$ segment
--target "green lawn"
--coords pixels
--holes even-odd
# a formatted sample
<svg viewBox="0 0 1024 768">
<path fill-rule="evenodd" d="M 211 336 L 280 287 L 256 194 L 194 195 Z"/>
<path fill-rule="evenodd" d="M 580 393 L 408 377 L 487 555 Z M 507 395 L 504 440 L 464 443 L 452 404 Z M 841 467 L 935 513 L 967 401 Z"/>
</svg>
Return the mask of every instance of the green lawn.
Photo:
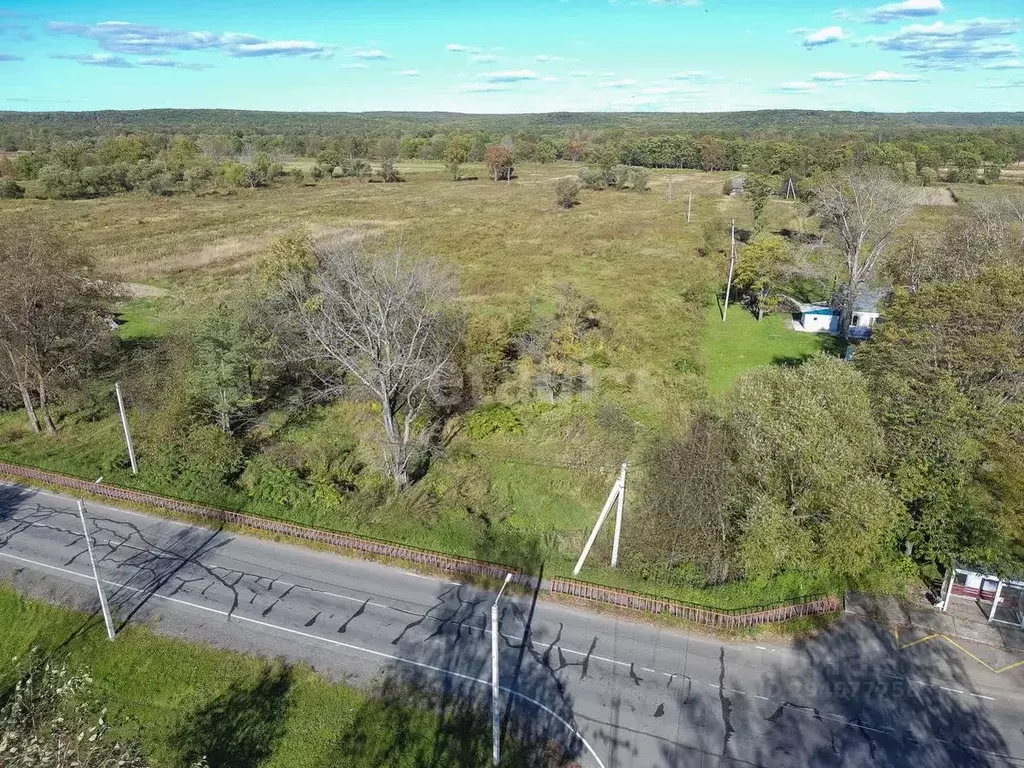
<svg viewBox="0 0 1024 768">
<path fill-rule="evenodd" d="M 107 640 L 101 619 L 21 597 L 8 587 L 0 586 L 0 683 L 4 683 L 31 648 L 68 656 L 73 665 L 92 674 L 94 695 L 109 708 L 109 720 L 124 736 L 139 736 L 153 766 L 172 768 L 205 754 L 212 768 L 365 768 L 437 765 L 477 768 L 488 763 L 490 740 L 486 714 L 472 705 L 412 691 L 393 682 L 376 686 L 371 694 L 330 682 L 306 668 L 203 647 L 157 635 L 143 626 L 128 628 L 113 643 Z M 502 765 L 527 767 L 540 764 L 529 746 L 508 743 Z M 432 755 L 438 762 L 424 761 Z"/>
<path fill-rule="evenodd" d="M 725 392 L 739 376 L 756 367 L 777 364 L 793 364 L 822 351 L 836 352 L 836 340 L 827 335 L 802 333 L 792 330 L 790 314 L 768 315 L 761 323 L 741 305 L 730 305 L 727 321 L 723 322 L 718 302 L 708 307 L 703 342 L 709 392 L 715 396 Z"/>
</svg>

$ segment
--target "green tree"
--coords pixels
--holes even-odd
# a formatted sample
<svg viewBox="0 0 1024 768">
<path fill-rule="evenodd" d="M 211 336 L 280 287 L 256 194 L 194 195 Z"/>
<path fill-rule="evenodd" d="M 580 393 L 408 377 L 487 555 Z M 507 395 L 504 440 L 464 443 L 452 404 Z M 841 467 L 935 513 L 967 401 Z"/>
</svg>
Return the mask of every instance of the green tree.
<svg viewBox="0 0 1024 768">
<path fill-rule="evenodd" d="M 770 179 L 764 176 L 755 174 L 748 177 L 744 184 L 744 194 L 750 202 L 752 213 L 754 230 L 759 232 L 762 217 L 772 193 L 773 189 Z"/>
<path fill-rule="evenodd" d="M 732 492 L 729 505 L 739 532 L 738 555 L 748 575 L 763 579 L 788 569 L 811 570 L 824 569 L 840 577 L 856 579 L 891 556 L 890 537 L 903 515 L 902 507 L 889 491 L 880 474 L 886 452 L 882 434 L 873 417 L 866 384 L 857 370 L 839 360 L 821 355 L 796 368 L 774 367 L 761 369 L 742 378 L 729 396 L 727 423 L 734 443 Z"/>
<path fill-rule="evenodd" d="M 247 424 L 265 403 L 274 385 L 277 371 L 276 340 L 260 319 L 258 306 L 251 299 L 244 299 L 234 305 L 220 304 L 200 321 L 193 341 L 197 361 L 194 393 L 202 413 L 208 416 L 223 432 L 231 434 Z"/>
<path fill-rule="evenodd" d="M 751 301 L 756 312 L 758 321 L 762 320 L 765 313 L 775 308 L 780 300 L 775 290 L 783 279 L 790 264 L 790 255 L 786 240 L 780 236 L 760 234 L 741 250 L 735 269 L 735 284 Z"/>
<path fill-rule="evenodd" d="M 1024 424 L 1024 329 L 1018 319 L 1024 303 L 1024 277 L 1015 267 L 994 267 L 961 282 L 924 284 L 915 292 L 898 290 L 873 338 L 853 359 L 869 380 L 876 413 L 885 430 L 890 456 L 889 475 L 910 514 L 903 536 L 920 559 L 942 561 L 951 556 L 997 561 L 1007 556 L 1007 542 L 992 523 L 1012 511 L 1015 501 L 993 490 L 993 477 L 1004 487 L 1024 479 L 1015 460 Z M 1020 528 L 1024 521 L 1018 516 L 1013 527 Z"/>
<path fill-rule="evenodd" d="M 472 148 L 472 141 L 471 137 L 463 135 L 453 135 L 449 139 L 445 149 L 444 158 L 446 167 L 452 175 L 454 181 L 458 181 L 461 166 L 467 162 Z"/>
</svg>

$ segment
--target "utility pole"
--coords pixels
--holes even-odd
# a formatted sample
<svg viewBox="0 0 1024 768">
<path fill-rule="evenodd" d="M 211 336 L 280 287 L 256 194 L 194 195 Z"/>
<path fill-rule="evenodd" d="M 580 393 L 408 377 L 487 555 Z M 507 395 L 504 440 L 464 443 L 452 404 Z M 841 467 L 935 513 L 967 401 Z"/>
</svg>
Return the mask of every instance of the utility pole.
<svg viewBox="0 0 1024 768">
<path fill-rule="evenodd" d="M 573 575 L 578 575 L 613 504 L 618 500 L 615 534 L 613 542 L 612 566 L 616 566 L 625 486 L 626 463 L 624 463 L 594 527 L 574 568 Z"/>
<path fill-rule="evenodd" d="M 618 483 L 619 487 L 619 491 L 617 499 L 617 506 L 611 562 L 611 567 L 617 567 L 623 512 L 627 464 L 622 463 Z"/>
<path fill-rule="evenodd" d="M 687 224 L 689 224 L 691 220 L 692 202 L 692 189 L 689 193 L 687 213 Z"/>
<path fill-rule="evenodd" d="M 494 767 L 500 764 L 500 696 L 499 673 L 499 641 L 498 603 L 505 588 L 513 576 L 509 572 L 491 607 L 491 671 L 492 705 L 491 709 L 492 731 L 492 759 Z"/>
<path fill-rule="evenodd" d="M 726 322 L 730 298 L 731 288 L 731 284 L 733 277 L 736 254 L 735 231 L 735 219 L 732 220 L 731 248 L 730 267 L 726 293 L 725 298 L 725 303 L 723 311 L 723 322 Z"/>
<path fill-rule="evenodd" d="M 91 538 L 88 531 L 83 502 L 78 499 L 78 508 L 91 566 L 98 593 L 106 629 L 108 635 L 108 639 L 112 641 L 115 639 L 115 631 L 112 619 L 103 588 L 98 573 L 91 542 Z"/>
<path fill-rule="evenodd" d="M 128 423 L 121 390 L 118 382 L 114 384 L 125 438 L 133 476 L 138 474 L 138 468 L 131 435 Z"/>
</svg>

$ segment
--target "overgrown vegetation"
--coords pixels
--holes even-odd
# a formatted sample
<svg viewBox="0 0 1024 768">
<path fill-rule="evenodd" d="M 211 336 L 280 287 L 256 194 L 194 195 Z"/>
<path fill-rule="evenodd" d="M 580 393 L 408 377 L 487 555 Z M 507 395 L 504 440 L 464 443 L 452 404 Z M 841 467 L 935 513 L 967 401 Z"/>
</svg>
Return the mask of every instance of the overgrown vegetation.
<svg viewBox="0 0 1024 768">
<path fill-rule="evenodd" d="M 195 144 L 279 160 L 288 145 L 296 182 L 220 195 L 126 196 L 110 203 L 133 228 L 121 228 L 98 203 L 27 200 L 3 204 L 45 231 L 74 221 L 73 253 L 95 253 L 98 264 L 165 283 L 173 297 L 122 302 L 119 334 L 93 329 L 85 339 L 111 342 L 104 350 L 83 342 L 59 387 L 45 386 L 56 435 L 35 437 L 21 406 L 43 407 L 36 382 L 5 371 L 4 457 L 262 514 L 378 536 L 551 573 L 568 572 L 619 463 L 631 464 L 625 571 L 600 569 L 609 542 L 600 538 L 587 577 L 710 603 L 749 604 L 847 584 L 896 589 L 917 564 L 930 568 L 954 554 L 1016 568 L 1015 463 L 993 458 L 1021 439 L 1012 351 L 1020 333 L 1011 313 L 1024 233 L 1010 184 L 974 188 L 977 202 L 944 209 L 910 203 L 922 167 L 973 182 L 946 163 L 969 144 L 939 131 L 917 141 L 865 142 L 853 133 L 844 139 L 647 136 L 582 131 L 498 134 L 470 130 L 412 136 L 398 127 L 362 135 L 281 137 L 240 135 L 226 145 L 198 136 Z M 797 302 L 822 301 L 844 312 L 844 328 L 860 296 L 882 294 L 883 318 L 875 339 L 857 348 L 854 366 L 818 357 L 846 353 L 846 342 L 791 330 L 787 311 Z M 903 334 L 926 338 L 939 323 L 931 348 L 969 333 L 945 358 L 920 357 L 936 374 L 893 380 Z M 127 392 L 143 472 L 128 476 L 109 387 L 118 378 Z M 985 163 L 1013 159 L 1015 133 L 970 136 Z M 993 333 L 980 308 L 947 307 L 986 289 L 1007 297 Z M 150 159 L 183 169 L 178 190 L 197 155 L 167 136 Z M 730 257 L 729 220 L 735 219 L 737 259 L 728 322 L 720 321 Z M 89 136 L 79 158 L 103 158 L 106 144 L 133 138 Z M 74 310 L 81 319 L 115 309 L 110 295 Z M 11 234 L 12 269 L 39 260 Z M 936 444 L 948 445 L 949 468 L 926 459 Z M 71 288 L 99 285 L 65 269 Z M 699 173 L 647 170 L 661 165 L 703 168 Z M 741 166 L 746 178 L 735 195 L 732 180 Z M 924 316 L 924 306 L 945 307 L 939 317 Z"/>
</svg>

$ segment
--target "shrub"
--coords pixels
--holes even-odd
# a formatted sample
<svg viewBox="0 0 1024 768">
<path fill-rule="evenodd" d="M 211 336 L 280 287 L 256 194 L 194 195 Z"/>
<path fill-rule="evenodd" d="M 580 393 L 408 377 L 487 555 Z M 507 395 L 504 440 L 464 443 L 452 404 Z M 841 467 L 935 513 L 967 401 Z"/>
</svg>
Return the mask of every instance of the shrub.
<svg viewBox="0 0 1024 768">
<path fill-rule="evenodd" d="M 513 409 L 504 404 L 494 403 L 477 409 L 468 415 L 466 422 L 466 430 L 469 437 L 475 440 L 494 434 L 522 435 L 526 432 L 520 419 Z"/>
<path fill-rule="evenodd" d="M 321 165 L 317 164 L 310 170 L 310 176 L 314 182 L 318 182 L 323 178 L 325 174 L 325 170 Z"/>
<path fill-rule="evenodd" d="M 565 209 L 569 209 L 578 204 L 579 200 L 580 184 L 576 178 L 565 178 L 559 180 L 556 185 L 556 201 L 558 206 Z"/>
<path fill-rule="evenodd" d="M 632 167 L 630 170 L 629 182 L 634 192 L 642 193 L 649 190 L 649 185 L 650 173 L 648 169 L 641 167 Z"/>
<path fill-rule="evenodd" d="M 606 180 L 608 184 L 618 190 L 622 190 L 626 189 L 630 179 L 631 170 L 628 166 L 620 164 L 612 167 L 606 174 Z"/>
<path fill-rule="evenodd" d="M 583 188 L 594 190 L 600 190 L 606 187 L 605 173 L 598 169 L 585 168 L 580 171 L 578 177 Z"/>
<path fill-rule="evenodd" d="M 380 176 L 385 183 L 394 183 L 404 181 L 398 172 L 393 160 L 390 158 L 386 158 L 381 161 Z"/>
<path fill-rule="evenodd" d="M 0 199 L 20 199 L 24 197 L 24 189 L 12 179 L 2 179 L 0 182 Z"/>
</svg>

